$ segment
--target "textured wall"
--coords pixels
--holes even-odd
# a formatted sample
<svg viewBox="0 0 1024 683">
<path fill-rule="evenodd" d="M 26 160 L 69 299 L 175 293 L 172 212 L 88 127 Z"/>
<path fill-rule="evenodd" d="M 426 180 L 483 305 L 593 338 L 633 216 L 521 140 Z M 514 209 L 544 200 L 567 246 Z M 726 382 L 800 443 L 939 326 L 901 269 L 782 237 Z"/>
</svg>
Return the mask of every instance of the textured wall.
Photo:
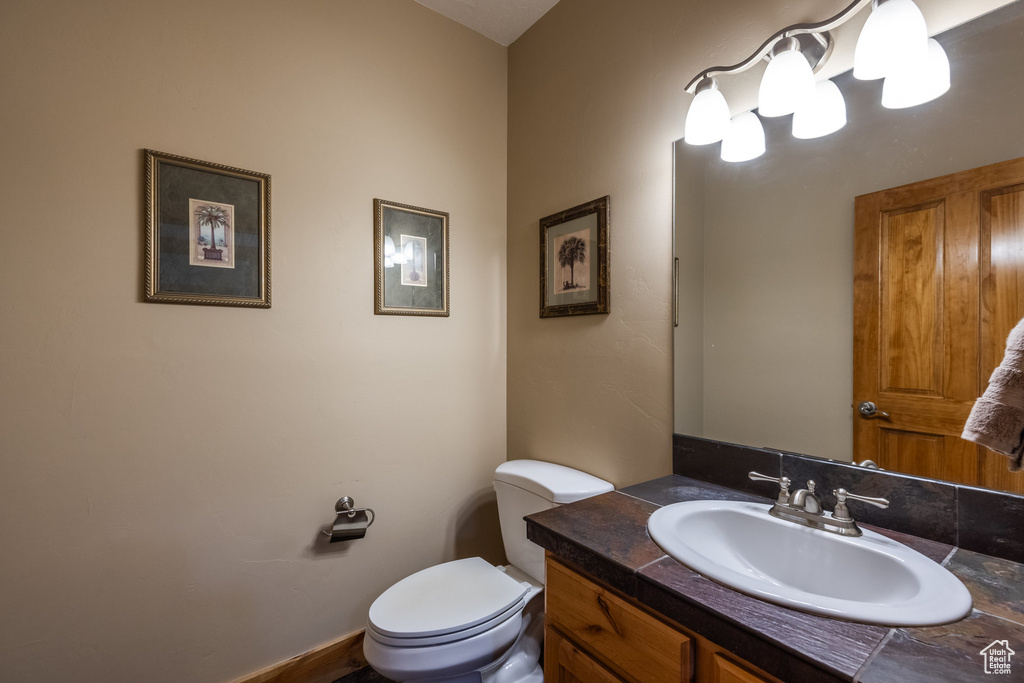
<svg viewBox="0 0 1024 683">
<path fill-rule="evenodd" d="M 490 475 L 505 458 L 505 345 L 506 49 L 409 0 L 62 1 L 8 0 L 0 4 L 0 205 L 0 539 L 0 682 L 226 681 L 360 629 L 371 600 L 396 579 L 436 562 L 477 553 L 502 559 Z M 261 310 L 142 303 L 142 152 L 147 147 L 272 174 L 273 309 Z M 441 319 L 373 316 L 372 201 L 375 196 L 451 213 L 451 318 Z M 317 535 L 342 493 L 376 509 L 379 518 L 365 540 L 325 548 Z"/>
</svg>

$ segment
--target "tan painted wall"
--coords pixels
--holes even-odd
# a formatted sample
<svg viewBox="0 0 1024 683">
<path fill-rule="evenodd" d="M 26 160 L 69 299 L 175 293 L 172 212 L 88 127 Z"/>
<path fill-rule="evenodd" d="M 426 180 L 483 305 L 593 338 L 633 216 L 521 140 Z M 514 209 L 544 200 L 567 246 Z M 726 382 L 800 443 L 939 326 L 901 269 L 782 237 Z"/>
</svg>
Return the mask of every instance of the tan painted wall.
<svg viewBox="0 0 1024 683">
<path fill-rule="evenodd" d="M 509 49 L 509 150 L 508 457 L 540 457 L 583 468 L 621 485 L 669 473 L 673 411 L 673 337 L 670 312 L 671 266 L 672 141 L 682 137 L 683 122 L 691 97 L 682 90 L 701 67 L 739 62 L 774 31 L 794 23 L 820 20 L 848 5 L 847 0 L 743 0 L 731 2 L 660 0 L 562 0 Z M 568 319 L 538 319 L 538 218 L 605 194 L 611 194 L 611 315 Z M 700 383 L 702 355 L 694 339 L 704 322 L 703 294 L 695 287 L 682 291 L 680 328 L 685 336 L 677 339 L 676 373 Z M 1005 3 L 1005 0 L 922 0 L 934 31 Z M 676 387 L 676 400 L 692 403 L 675 407 L 675 414 L 687 425 L 700 425 L 700 386 Z M 751 80 L 723 87 L 737 112 L 752 106 Z M 691 248 L 703 248 L 696 237 Z"/>
<path fill-rule="evenodd" d="M 430 563 L 475 554 L 502 559 L 490 477 L 505 457 L 506 49 L 409 0 L 52 1 L 6 0 L 0 6 L 0 430 L 0 682 L 224 682 L 364 627 L 369 602 L 392 582 Z M 273 308 L 266 311 L 141 303 L 142 154 L 144 146 L 272 174 Z M 372 203 L 374 196 L 451 212 L 451 318 L 373 316 Z M 365 540 L 325 548 L 317 535 L 343 493 L 380 514 Z"/>
<path fill-rule="evenodd" d="M 671 297 L 672 141 L 680 137 L 689 97 L 682 88 L 700 66 L 736 59 L 734 45 L 759 45 L 765 27 L 812 19 L 822 11 L 820 1 L 772 2 L 757 1 L 680 3 L 676 0 L 562 0 L 509 49 L 508 394 L 508 457 L 538 457 L 578 467 L 623 485 L 670 473 L 673 417 Z M 606 194 L 611 194 L 611 314 L 604 316 L 538 319 L 538 218 Z M 680 324 L 691 327 L 701 321 L 691 317 Z M 699 305 L 687 309 L 698 316 Z"/>
</svg>

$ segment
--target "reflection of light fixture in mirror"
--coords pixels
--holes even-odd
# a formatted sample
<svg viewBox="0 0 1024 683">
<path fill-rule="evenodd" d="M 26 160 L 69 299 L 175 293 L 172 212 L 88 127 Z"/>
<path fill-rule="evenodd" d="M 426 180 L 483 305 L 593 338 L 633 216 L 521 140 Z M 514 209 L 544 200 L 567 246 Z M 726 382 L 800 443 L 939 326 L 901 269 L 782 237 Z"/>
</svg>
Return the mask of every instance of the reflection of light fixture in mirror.
<svg viewBox="0 0 1024 683">
<path fill-rule="evenodd" d="M 773 117 L 786 115 L 792 113 L 813 97 L 815 88 L 813 71 L 810 64 L 801 51 L 799 41 L 795 38 L 786 38 L 779 41 L 772 50 L 772 56 L 762 78 L 759 89 L 758 110 L 761 116 Z"/>
<path fill-rule="evenodd" d="M 733 118 L 728 132 L 722 142 L 721 151 L 721 158 L 728 162 L 738 162 L 747 161 L 761 156 L 765 151 L 766 147 L 763 127 L 757 115 L 752 112 L 744 112 Z"/>
<path fill-rule="evenodd" d="M 888 109 L 898 109 L 916 106 L 934 100 L 949 90 L 950 84 L 950 65 L 945 52 L 936 39 L 929 39 L 927 58 L 920 63 L 893 71 L 884 80 L 881 104 Z"/>
<path fill-rule="evenodd" d="M 846 125 L 847 121 L 846 103 L 841 91 L 830 79 L 816 83 L 814 95 L 794 112 L 792 132 L 794 137 L 801 139 L 811 139 L 825 136 L 837 131 Z"/>
<path fill-rule="evenodd" d="M 393 263 L 399 265 L 404 265 L 407 261 L 406 249 L 396 248 L 390 237 L 386 238 L 385 254 L 387 255 L 388 249 L 387 243 L 390 243 L 391 257 Z"/>
<path fill-rule="evenodd" d="M 686 119 L 684 139 L 691 144 L 708 144 L 722 139 L 728 131 L 722 122 L 728 115 L 728 106 L 718 89 L 716 76 L 741 73 L 765 60 L 769 61 L 759 88 L 759 115 L 769 117 L 794 113 L 793 133 L 798 139 L 820 137 L 839 130 L 846 123 L 845 100 L 835 84 L 827 80 L 815 85 L 813 74 L 822 68 L 832 54 L 834 44 L 831 32 L 870 4 L 874 6 L 856 46 L 854 75 L 861 79 L 887 77 L 883 89 L 883 105 L 892 108 L 910 107 L 935 98 L 948 89 L 948 62 L 937 43 L 930 48 L 924 17 L 912 0 L 853 0 L 847 7 L 828 19 L 815 23 L 794 24 L 772 35 L 746 60 L 730 66 L 716 66 L 703 70 L 686 85 L 686 91 L 695 95 Z M 939 77 L 925 85 L 909 74 L 909 64 L 923 64 L 925 54 L 940 54 L 946 71 L 934 66 Z M 714 109 L 715 128 L 700 123 L 705 116 L 710 117 Z M 734 151 L 723 151 L 723 157 L 734 157 Z M 940 61 L 936 55 L 928 60 Z"/>
<path fill-rule="evenodd" d="M 928 35 L 924 16 L 913 0 L 874 0 L 872 11 L 860 34 L 855 50 L 853 76 L 858 79 L 869 80 L 886 77 L 895 69 L 900 69 L 924 59 L 927 48 Z"/>
<path fill-rule="evenodd" d="M 684 129 L 684 138 L 687 143 L 695 145 L 710 144 L 722 140 L 729 128 L 730 122 L 730 112 L 724 96 L 718 89 L 718 82 L 713 78 L 705 78 L 695 86 L 696 94 L 691 104 L 685 120 Z"/>
</svg>

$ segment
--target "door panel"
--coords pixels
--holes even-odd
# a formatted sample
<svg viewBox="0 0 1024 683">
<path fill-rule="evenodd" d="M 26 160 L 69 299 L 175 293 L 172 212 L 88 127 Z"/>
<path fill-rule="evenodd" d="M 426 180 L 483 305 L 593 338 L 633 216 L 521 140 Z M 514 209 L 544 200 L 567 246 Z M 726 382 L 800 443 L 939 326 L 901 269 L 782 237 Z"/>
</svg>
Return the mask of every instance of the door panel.
<svg viewBox="0 0 1024 683">
<path fill-rule="evenodd" d="M 881 213 L 881 266 L 880 354 L 880 390 L 892 394 L 908 393 L 924 396 L 942 397 L 943 339 L 942 253 L 943 249 L 943 204 L 939 202 L 926 206 Z"/>
<path fill-rule="evenodd" d="M 981 255 L 981 364 L 980 373 L 983 385 L 1002 359 L 1008 334 L 1024 314 L 1024 214 L 1024 184 L 1016 183 L 993 188 L 981 193 L 980 205 Z M 982 449 L 977 483 L 982 486 L 1024 493 L 1024 475 L 1007 471 L 1005 458 L 986 449 Z"/>
<path fill-rule="evenodd" d="M 944 437 L 940 435 L 926 434 L 881 428 L 879 460 L 887 464 L 892 469 L 904 472 L 913 472 L 921 476 L 942 478 L 942 464 L 945 458 Z"/>
</svg>

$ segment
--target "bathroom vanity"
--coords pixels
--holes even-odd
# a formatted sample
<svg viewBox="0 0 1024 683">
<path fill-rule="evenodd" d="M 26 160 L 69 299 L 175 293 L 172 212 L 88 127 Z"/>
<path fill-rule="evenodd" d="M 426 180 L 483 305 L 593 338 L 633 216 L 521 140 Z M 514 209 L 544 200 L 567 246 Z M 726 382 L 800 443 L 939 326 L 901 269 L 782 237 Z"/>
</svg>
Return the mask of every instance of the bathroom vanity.
<svg viewBox="0 0 1024 683">
<path fill-rule="evenodd" d="M 708 640 L 657 615 L 637 601 L 598 583 L 561 562 L 549 553 L 547 561 L 547 618 L 545 630 L 545 680 L 557 683 L 579 681 L 598 683 L 628 681 L 696 681 L 700 683 L 779 683 L 777 679 Z"/>
<path fill-rule="evenodd" d="M 667 556 L 649 537 L 646 524 L 651 514 L 665 505 L 688 500 L 730 500 L 768 503 L 769 499 L 751 493 L 684 476 L 672 475 L 527 517 L 529 538 L 547 550 L 547 621 L 545 645 L 545 676 L 548 681 L 691 681 L 713 683 L 858 681 L 863 683 L 986 680 L 982 650 L 995 641 L 1007 640 L 1013 650 L 1024 644 L 1024 566 L 1014 558 L 998 557 L 915 535 L 873 527 L 875 531 L 903 543 L 944 566 L 968 586 L 975 605 L 971 614 L 957 623 L 931 627 L 898 628 L 850 622 L 804 613 L 747 596 L 703 577 Z M 1024 679 L 1024 661 L 1012 662 L 1014 670 L 1004 680 Z M 780 458 L 782 454 L 766 452 L 745 455 Z M 917 496 L 908 480 L 906 496 Z M 966 518 L 969 511 L 961 510 L 958 519 Z"/>
</svg>

